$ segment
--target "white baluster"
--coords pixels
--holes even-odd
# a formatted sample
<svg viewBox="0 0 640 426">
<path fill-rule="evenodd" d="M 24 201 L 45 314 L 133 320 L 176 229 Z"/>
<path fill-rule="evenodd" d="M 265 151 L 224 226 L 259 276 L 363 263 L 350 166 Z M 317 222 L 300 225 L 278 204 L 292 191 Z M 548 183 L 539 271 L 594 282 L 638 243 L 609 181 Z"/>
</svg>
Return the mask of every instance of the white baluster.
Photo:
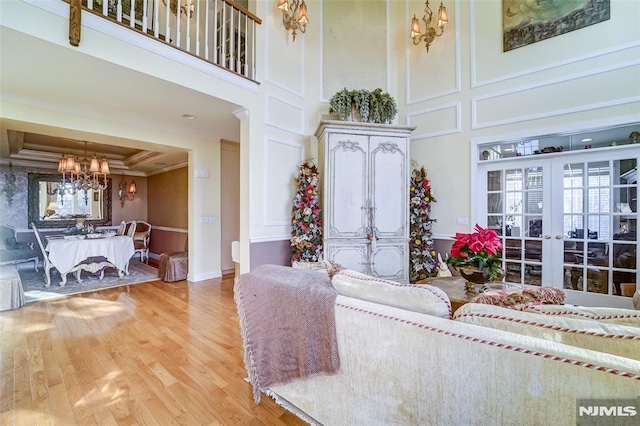
<svg viewBox="0 0 640 426">
<path fill-rule="evenodd" d="M 147 1 L 143 1 L 143 5 L 142 24 L 142 30 L 145 34 L 147 33 L 148 25 L 148 21 L 147 17 L 148 13 L 147 8 L 148 8 L 147 3 Z"/>
<path fill-rule="evenodd" d="M 130 20 L 129 24 L 131 28 L 135 28 L 135 0 L 134 0 L 130 2 L 129 19 Z"/>
<path fill-rule="evenodd" d="M 154 37 L 159 38 L 159 4 L 160 0 L 154 0 L 154 27 L 153 25 L 154 33 Z M 166 37 L 165 40 L 166 42 Z"/>
<path fill-rule="evenodd" d="M 165 41 L 169 44 L 171 39 L 170 34 L 170 14 L 169 16 L 170 11 L 169 0 L 167 1 L 166 12 L 166 17 L 165 25 L 166 23 L 165 34 Z"/>
</svg>

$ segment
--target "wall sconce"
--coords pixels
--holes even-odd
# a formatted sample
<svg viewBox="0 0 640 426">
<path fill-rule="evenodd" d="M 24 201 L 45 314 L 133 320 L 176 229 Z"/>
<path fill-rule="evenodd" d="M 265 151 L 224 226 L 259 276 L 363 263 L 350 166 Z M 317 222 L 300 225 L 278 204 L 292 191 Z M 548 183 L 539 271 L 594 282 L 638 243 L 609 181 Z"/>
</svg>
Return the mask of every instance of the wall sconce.
<svg viewBox="0 0 640 426">
<path fill-rule="evenodd" d="M 119 185 L 118 195 L 121 203 L 121 207 L 125 207 L 124 206 L 126 200 L 133 201 L 137 191 L 136 182 L 132 179 L 131 183 L 127 184 L 126 180 L 124 178 L 124 173 Z"/>
<path fill-rule="evenodd" d="M 6 197 L 8 205 L 11 206 L 13 197 L 17 192 L 16 177 L 13 171 L 12 167 L 12 163 L 10 161 L 9 166 L 9 172 L 4 174 L 5 178 L 3 191 Z"/>
<path fill-rule="evenodd" d="M 428 53 L 430 45 L 436 37 L 440 37 L 444 32 L 444 27 L 448 22 L 446 7 L 444 7 L 442 1 L 438 11 L 438 18 L 436 28 L 432 27 L 431 25 L 433 13 L 429 6 L 429 1 L 427 0 L 425 4 L 424 15 L 422 19 L 426 25 L 426 33 L 421 33 L 419 22 L 415 14 L 411 22 L 411 31 L 410 35 L 413 40 L 413 44 L 417 46 L 420 42 L 424 41 L 426 45 L 426 50 Z"/>
<path fill-rule="evenodd" d="M 278 0 L 277 7 L 278 9 L 282 10 L 283 18 L 283 23 L 286 30 L 292 30 L 293 41 L 295 41 L 298 29 L 302 33 L 306 33 L 306 26 L 309 22 L 307 11 L 307 7 L 304 0 L 300 2 L 297 0 Z M 297 11 L 299 11 L 297 18 L 295 16 Z"/>
</svg>

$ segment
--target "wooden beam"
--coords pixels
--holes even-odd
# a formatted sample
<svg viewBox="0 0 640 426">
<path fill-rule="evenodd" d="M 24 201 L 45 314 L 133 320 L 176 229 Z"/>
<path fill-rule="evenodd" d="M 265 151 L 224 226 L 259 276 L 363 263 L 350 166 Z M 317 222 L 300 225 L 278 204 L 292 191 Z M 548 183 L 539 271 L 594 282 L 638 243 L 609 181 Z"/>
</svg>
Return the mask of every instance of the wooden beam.
<svg viewBox="0 0 640 426">
<path fill-rule="evenodd" d="M 82 0 L 69 0 L 70 7 L 69 24 L 69 40 L 71 45 L 76 47 L 79 46 L 81 33 L 81 20 Z"/>
</svg>

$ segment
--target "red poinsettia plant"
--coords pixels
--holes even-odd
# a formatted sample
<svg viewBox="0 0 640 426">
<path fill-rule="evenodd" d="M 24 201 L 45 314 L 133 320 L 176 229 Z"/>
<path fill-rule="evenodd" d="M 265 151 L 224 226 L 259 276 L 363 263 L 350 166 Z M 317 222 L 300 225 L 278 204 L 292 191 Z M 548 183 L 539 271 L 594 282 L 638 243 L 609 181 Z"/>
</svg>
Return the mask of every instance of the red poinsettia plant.
<svg viewBox="0 0 640 426">
<path fill-rule="evenodd" d="M 494 279 L 502 274 L 502 259 L 501 255 L 503 246 L 499 237 L 495 231 L 491 229 L 486 229 L 476 224 L 474 233 L 468 234 L 456 233 L 455 241 L 451 249 L 451 255 L 446 262 L 457 268 L 468 266 L 474 267 L 481 271 L 484 277 L 490 280 Z"/>
</svg>

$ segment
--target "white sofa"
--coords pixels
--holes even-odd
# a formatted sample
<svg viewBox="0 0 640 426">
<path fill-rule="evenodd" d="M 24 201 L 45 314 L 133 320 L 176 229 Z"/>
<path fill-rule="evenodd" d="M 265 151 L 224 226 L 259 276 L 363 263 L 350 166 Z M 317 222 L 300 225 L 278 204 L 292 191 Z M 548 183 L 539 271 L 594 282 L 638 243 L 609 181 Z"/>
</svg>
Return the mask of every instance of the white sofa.
<svg viewBox="0 0 640 426">
<path fill-rule="evenodd" d="M 640 311 L 621 311 L 599 316 L 609 322 L 600 322 L 597 313 L 589 319 L 579 312 L 574 315 L 547 315 L 477 304 L 467 304 L 456 312 L 458 319 L 450 319 L 450 303 L 439 289 L 424 291 L 423 303 L 414 286 L 405 286 L 368 277 L 352 271 L 341 271 L 333 277 L 332 284 L 338 289 L 335 311 L 340 367 L 338 374 L 314 376 L 271 387 L 265 392 L 278 402 L 312 424 L 335 425 L 470 425 L 506 424 L 513 425 L 576 425 L 579 400 L 618 398 L 634 399 L 640 397 L 640 360 L 607 353 L 607 342 L 617 339 L 620 346 L 629 345 L 625 350 L 635 347 L 640 355 Z M 536 331 L 538 337 L 532 337 L 530 330 L 521 332 L 511 323 L 509 332 L 483 319 L 486 313 L 507 319 L 514 314 L 530 328 L 532 324 L 556 321 L 547 337 L 543 331 Z M 576 327 L 576 333 L 592 336 L 591 350 L 563 342 L 558 334 L 572 329 L 573 320 L 578 326 L 589 322 L 590 329 L 583 333 Z M 593 341 L 593 335 L 601 337 L 601 348 Z M 427 306 L 420 312 L 416 312 L 415 305 Z"/>
</svg>

